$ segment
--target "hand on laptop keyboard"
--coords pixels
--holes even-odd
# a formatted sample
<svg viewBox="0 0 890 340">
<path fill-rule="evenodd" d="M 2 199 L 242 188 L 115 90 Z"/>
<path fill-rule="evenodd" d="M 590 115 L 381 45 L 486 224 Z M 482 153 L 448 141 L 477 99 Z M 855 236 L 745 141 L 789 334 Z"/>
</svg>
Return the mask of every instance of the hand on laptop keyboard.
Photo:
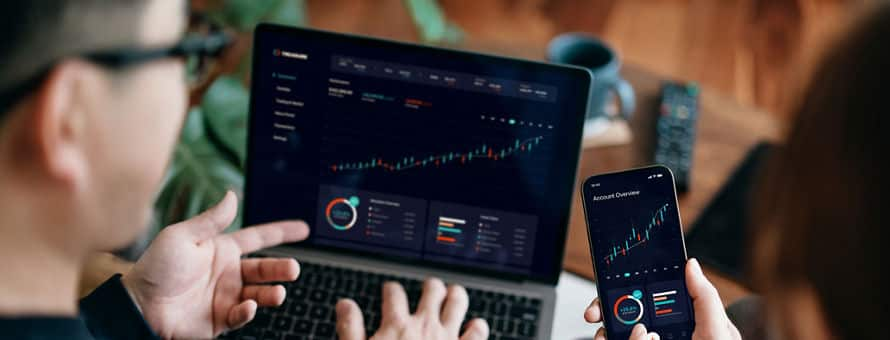
<svg viewBox="0 0 890 340">
<path fill-rule="evenodd" d="M 447 288 L 441 280 L 433 278 L 424 281 L 423 292 L 414 314 L 410 314 L 408 298 L 402 286 L 396 282 L 388 282 L 383 285 L 382 310 L 380 326 L 372 338 L 381 340 L 412 339 L 456 339 L 460 336 L 461 340 L 479 340 L 488 339 L 489 327 L 484 319 L 476 318 L 468 322 L 461 336 L 460 329 L 468 309 L 468 298 L 467 291 L 459 285 L 452 285 Z M 336 304 L 337 334 L 341 340 L 364 340 L 366 335 L 365 324 L 361 310 L 357 303 L 350 299 L 342 299 Z"/>
<path fill-rule="evenodd" d="M 364 335 L 368 338 L 376 334 L 383 339 L 384 332 L 376 332 L 383 327 L 383 311 L 384 299 L 392 307 L 392 298 L 382 294 L 386 282 L 399 282 L 395 287 L 405 288 L 399 306 L 408 305 L 400 310 L 406 318 L 399 321 L 403 322 L 417 317 L 417 312 L 412 317 L 408 311 L 419 311 L 424 283 L 416 279 L 330 265 L 325 265 L 303 260 L 300 264 L 300 277 L 297 281 L 281 283 L 287 287 L 287 298 L 283 306 L 259 308 L 256 318 L 244 328 L 224 335 L 222 339 L 259 340 L 311 340 L 334 339 L 337 332 L 337 315 L 335 306 L 339 301 L 348 298 L 361 308 L 362 317 L 351 316 L 350 325 L 364 322 Z M 534 297 L 516 295 L 470 287 L 466 291 L 468 297 L 466 314 L 461 322 L 466 330 L 477 317 L 487 321 L 487 338 L 493 340 L 531 340 L 537 335 L 542 300 Z M 439 298 L 439 305 L 455 306 L 450 295 L 446 293 Z M 441 313 L 438 319 L 430 318 L 425 320 L 442 322 L 445 313 Z M 456 340 L 460 334 L 453 331 L 448 337 Z M 340 339 L 356 339 L 341 335 Z M 356 332 L 348 335 L 360 334 Z"/>
</svg>

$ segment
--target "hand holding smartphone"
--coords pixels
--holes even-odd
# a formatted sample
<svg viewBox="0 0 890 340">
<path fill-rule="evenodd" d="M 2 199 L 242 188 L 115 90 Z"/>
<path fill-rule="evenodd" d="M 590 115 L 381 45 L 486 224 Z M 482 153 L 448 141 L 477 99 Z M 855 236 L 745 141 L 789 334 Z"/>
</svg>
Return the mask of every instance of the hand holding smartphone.
<svg viewBox="0 0 890 340">
<path fill-rule="evenodd" d="M 628 339 L 632 328 L 641 322 L 651 331 L 657 332 L 664 339 L 690 339 L 695 326 L 692 305 L 685 282 L 686 253 L 673 176 L 667 167 L 653 166 L 620 172 L 593 176 L 587 179 L 582 186 L 582 196 L 592 257 L 603 314 L 603 322 L 610 339 Z"/>
</svg>

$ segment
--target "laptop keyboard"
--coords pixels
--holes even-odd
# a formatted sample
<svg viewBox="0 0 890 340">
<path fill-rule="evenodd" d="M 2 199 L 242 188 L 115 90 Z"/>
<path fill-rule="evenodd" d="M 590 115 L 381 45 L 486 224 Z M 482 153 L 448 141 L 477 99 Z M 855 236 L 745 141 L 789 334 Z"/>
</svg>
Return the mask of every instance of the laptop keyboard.
<svg viewBox="0 0 890 340">
<path fill-rule="evenodd" d="M 301 277 L 295 282 L 285 283 L 288 292 L 286 300 L 281 307 L 259 309 L 254 320 L 242 329 L 223 335 L 222 339 L 267 340 L 336 339 L 335 325 L 336 321 L 334 307 L 340 298 L 351 298 L 356 301 L 363 311 L 369 338 L 380 325 L 381 287 L 385 281 L 397 281 L 406 289 L 411 311 L 415 310 L 421 294 L 422 281 L 404 277 L 354 270 L 340 267 L 301 262 Z M 468 288 L 469 306 L 466 320 L 478 317 L 487 320 L 491 331 L 489 339 L 532 339 L 537 331 L 541 301 L 539 299 Z"/>
</svg>

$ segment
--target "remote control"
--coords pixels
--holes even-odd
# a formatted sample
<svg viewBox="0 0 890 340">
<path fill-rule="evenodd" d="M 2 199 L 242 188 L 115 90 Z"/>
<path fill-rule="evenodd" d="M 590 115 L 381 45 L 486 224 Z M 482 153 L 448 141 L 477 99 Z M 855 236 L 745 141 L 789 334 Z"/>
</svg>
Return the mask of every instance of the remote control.
<svg viewBox="0 0 890 340">
<path fill-rule="evenodd" d="M 662 87 L 662 93 L 656 127 L 654 162 L 666 166 L 671 169 L 675 177 L 677 191 L 686 192 L 689 186 L 695 135 L 695 129 L 699 111 L 699 86 L 693 82 L 687 83 L 665 82 Z"/>
</svg>

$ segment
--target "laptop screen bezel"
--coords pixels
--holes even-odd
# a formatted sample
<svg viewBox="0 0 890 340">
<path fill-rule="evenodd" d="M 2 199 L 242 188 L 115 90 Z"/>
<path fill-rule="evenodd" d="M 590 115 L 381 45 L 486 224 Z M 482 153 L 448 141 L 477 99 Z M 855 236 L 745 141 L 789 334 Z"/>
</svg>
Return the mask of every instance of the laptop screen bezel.
<svg viewBox="0 0 890 340">
<path fill-rule="evenodd" d="M 558 72 L 568 79 L 572 79 L 572 88 L 585 95 L 569 96 L 576 99 L 576 103 L 568 105 L 572 110 L 564 110 L 563 114 L 573 114 L 567 121 L 573 124 L 569 134 L 559 138 L 570 138 L 575 149 L 571 152 L 573 159 L 564 160 L 566 166 L 572 169 L 571 179 L 552 179 L 556 185 L 571 185 L 565 197 L 554 198 L 564 202 L 562 211 L 557 212 L 560 217 L 557 225 L 549 226 L 558 233 L 556 237 L 557 243 L 553 245 L 554 257 L 549 269 L 544 275 L 508 273 L 464 265 L 458 265 L 419 259 L 410 259 L 394 256 L 383 256 L 378 253 L 372 253 L 383 260 L 405 264 L 434 265 L 438 268 L 453 271 L 516 281 L 530 281 L 556 285 L 562 270 L 562 264 L 566 246 L 566 240 L 580 157 L 584 121 L 589 103 L 587 94 L 593 81 L 592 75 L 587 69 L 566 65 L 560 65 L 487 54 L 420 45 L 371 37 L 262 23 L 256 26 L 253 43 L 255 47 L 266 35 L 285 34 L 296 38 L 329 39 L 342 43 L 353 44 L 376 49 L 389 49 L 396 53 L 400 50 L 406 50 L 415 53 L 429 53 L 441 57 L 462 59 L 477 63 L 498 63 L 507 64 L 511 67 L 533 69 L 537 72 Z M 254 89 L 259 80 L 255 71 L 251 73 L 251 92 L 248 116 L 247 151 L 245 164 L 244 203 L 244 223 L 251 220 L 248 214 L 252 195 L 250 181 L 251 153 L 254 137 L 251 133 L 254 118 L 255 102 Z M 351 249 L 306 243 L 286 245 L 342 254 L 368 256 L 370 252 Z M 252 71 L 260 60 L 259 49 L 253 48 Z"/>
</svg>

